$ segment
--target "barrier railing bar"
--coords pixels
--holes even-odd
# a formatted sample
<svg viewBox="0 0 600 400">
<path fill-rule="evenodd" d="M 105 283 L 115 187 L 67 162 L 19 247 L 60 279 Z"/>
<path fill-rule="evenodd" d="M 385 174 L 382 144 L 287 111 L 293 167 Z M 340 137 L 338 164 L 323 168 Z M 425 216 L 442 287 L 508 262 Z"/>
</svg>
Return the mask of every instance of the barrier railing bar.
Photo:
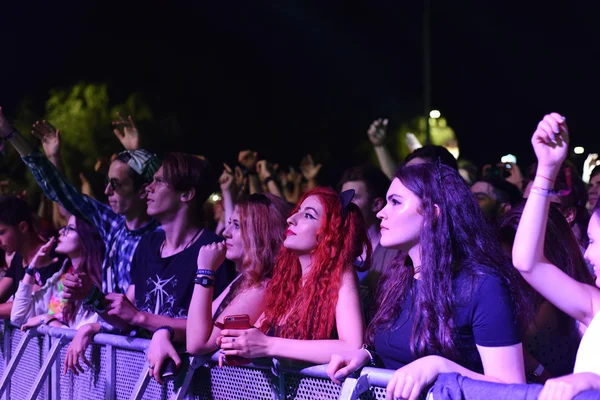
<svg viewBox="0 0 600 400">
<path fill-rule="evenodd" d="M 396 370 L 383 369 L 368 367 L 364 367 L 361 372 L 360 376 L 366 375 L 370 386 L 374 386 L 381 387 L 385 388 L 392 377 L 395 371 Z"/>
<path fill-rule="evenodd" d="M 34 337 L 38 336 L 39 334 L 36 329 L 31 329 L 22 337 L 18 345 L 15 353 L 13 357 L 11 357 L 9 362 L 0 381 L 0 397 L 4 393 L 9 385 L 11 379 L 18 365 L 18 362 L 24 353 L 30 340 Z"/>
<path fill-rule="evenodd" d="M 52 365 L 54 365 L 56 358 L 60 356 L 60 351 L 70 340 L 61 337 L 54 341 L 54 342 L 42 365 L 42 366 L 35 380 L 32 388 L 27 398 L 29 400 L 37 399 L 37 397 L 42 388 L 44 382 L 50 373 Z"/>
</svg>

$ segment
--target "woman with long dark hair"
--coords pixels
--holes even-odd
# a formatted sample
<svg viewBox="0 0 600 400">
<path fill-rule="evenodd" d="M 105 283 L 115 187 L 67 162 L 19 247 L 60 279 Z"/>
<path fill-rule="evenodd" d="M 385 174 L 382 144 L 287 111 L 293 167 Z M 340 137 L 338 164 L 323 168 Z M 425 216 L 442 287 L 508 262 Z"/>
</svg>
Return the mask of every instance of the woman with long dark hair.
<svg viewBox="0 0 600 400">
<path fill-rule="evenodd" d="M 67 273 L 86 273 L 95 285 L 101 285 L 101 269 L 104 251 L 104 245 L 98 233 L 81 219 L 71 216 L 67 225 L 60 230 L 60 235 L 58 239 L 52 238 L 49 242 L 42 246 L 27 268 L 26 273 L 16 292 L 11 313 L 11 322 L 26 329 L 43 324 L 48 324 L 76 329 L 85 324 L 96 322 L 98 318 L 97 314 L 83 308 L 80 301 L 67 300 L 63 295 L 63 281 Z M 61 269 L 47 280 L 39 290 L 35 290 L 35 275 L 38 269 L 58 261 L 53 250 L 58 254 L 62 254 L 67 256 Z"/>
<path fill-rule="evenodd" d="M 438 162 L 400 167 L 387 193 L 387 204 L 378 215 L 381 220 L 381 245 L 401 250 L 381 282 L 377 297 L 378 309 L 367 330 L 367 343 L 371 348 L 332 356 L 328 373 L 337 382 L 352 371 L 378 358 L 385 368 L 397 369 L 387 388 L 389 397 L 414 399 L 443 372 L 456 372 L 479 379 L 513 383 L 525 381 L 521 340 L 522 336 L 521 323 L 527 313 L 519 278 L 512 269 L 491 226 L 486 220 L 474 197 L 458 172 Z"/>
<path fill-rule="evenodd" d="M 237 330 L 227 329 L 222 331 L 221 345 L 222 353 L 227 356 L 288 358 L 313 363 L 327 363 L 334 352 L 360 348 L 363 339 L 364 327 L 358 294 L 357 280 L 353 264 L 366 248 L 366 260 L 370 260 L 371 246 L 367 234 L 364 220 L 358 207 L 350 201 L 355 191 L 347 191 L 339 195 L 329 188 L 314 188 L 305 193 L 289 218 L 287 235 L 273 271 L 273 277 L 267 286 L 265 311 L 256 325 L 259 329 Z"/>
</svg>

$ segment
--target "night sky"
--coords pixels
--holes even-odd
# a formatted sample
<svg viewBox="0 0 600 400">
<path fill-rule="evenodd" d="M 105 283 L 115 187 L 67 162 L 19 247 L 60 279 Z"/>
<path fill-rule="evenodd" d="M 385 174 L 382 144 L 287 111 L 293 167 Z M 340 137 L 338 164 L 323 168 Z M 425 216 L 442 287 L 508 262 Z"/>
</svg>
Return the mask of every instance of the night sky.
<svg viewBox="0 0 600 400">
<path fill-rule="evenodd" d="M 388 116 L 393 127 L 423 112 L 422 24 L 423 4 L 418 1 L 256 1 L 214 2 L 165 1 L 156 4 L 106 1 L 22 2 L 1 5 L 2 54 L 0 58 L 0 103 L 12 117 L 24 95 L 34 99 L 42 109 L 50 88 L 69 86 L 79 81 L 108 82 L 115 99 L 132 91 L 142 92 L 155 113 L 177 112 L 187 139 L 171 149 L 206 154 L 214 161 L 232 160 L 240 149 L 251 147 L 278 162 L 297 164 L 303 154 L 311 152 L 334 168 L 364 162 L 368 154 L 351 151 L 366 140 L 366 130 L 373 118 Z M 597 2 L 563 2 L 552 7 L 545 2 L 432 1 L 432 6 L 432 106 L 443 113 L 460 140 L 462 155 L 478 164 L 499 160 L 501 155 L 513 151 L 524 164 L 533 158 L 529 140 L 539 118 L 554 110 L 567 116 L 574 144 L 585 146 L 587 151 L 599 151 L 597 102 L 600 68 L 598 10 Z"/>
</svg>

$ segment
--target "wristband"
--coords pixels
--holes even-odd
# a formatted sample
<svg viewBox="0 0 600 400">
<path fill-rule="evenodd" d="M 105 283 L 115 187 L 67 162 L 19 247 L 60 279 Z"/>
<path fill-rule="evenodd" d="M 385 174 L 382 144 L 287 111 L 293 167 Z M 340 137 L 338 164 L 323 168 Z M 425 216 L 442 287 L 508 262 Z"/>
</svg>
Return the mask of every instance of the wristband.
<svg viewBox="0 0 600 400">
<path fill-rule="evenodd" d="M 274 181 L 274 177 L 272 175 L 268 176 L 263 182 L 267 186 L 270 181 Z"/>
<path fill-rule="evenodd" d="M 214 280 L 206 276 L 196 276 L 194 279 L 194 283 L 197 284 L 198 284 L 205 288 L 214 287 Z"/>
<path fill-rule="evenodd" d="M 25 270 L 25 273 L 31 276 L 33 276 L 35 275 L 36 269 L 32 267 L 28 266 Z"/>
<path fill-rule="evenodd" d="M 14 129 L 5 137 L 0 138 L 4 141 L 6 141 L 12 138 L 16 133 L 17 131 L 18 130 Z"/>
<path fill-rule="evenodd" d="M 105 297 L 103 293 L 94 285 L 89 295 L 83 300 L 83 304 L 93 309 L 96 313 L 100 314 L 105 311 Z"/>
<path fill-rule="evenodd" d="M 374 352 L 369 349 L 367 345 L 368 344 L 363 344 L 362 349 L 363 350 L 368 354 L 371 366 L 375 366 L 376 365 L 376 361 L 375 357 Z"/>
<path fill-rule="evenodd" d="M 196 273 L 198 275 L 215 276 L 215 272 L 211 270 L 205 269 L 198 269 Z"/>
<path fill-rule="evenodd" d="M 52 322 L 54 321 L 58 321 L 59 320 L 55 317 L 52 317 L 54 318 L 50 318 L 47 322 L 46 320 L 45 324 L 48 325 Z M 44 323 L 43 321 L 42 319 L 42 323 Z"/>
<path fill-rule="evenodd" d="M 555 180 L 549 178 L 541 175 L 539 174 L 534 175 L 537 177 L 539 177 L 548 181 L 554 184 L 555 182 Z"/>
<path fill-rule="evenodd" d="M 169 333 L 170 337 L 170 341 L 174 341 L 173 340 L 175 336 L 175 332 L 173 327 L 166 325 L 162 326 L 160 326 L 160 327 L 156 329 L 154 333 L 158 332 L 160 330 L 167 330 Z"/>
</svg>

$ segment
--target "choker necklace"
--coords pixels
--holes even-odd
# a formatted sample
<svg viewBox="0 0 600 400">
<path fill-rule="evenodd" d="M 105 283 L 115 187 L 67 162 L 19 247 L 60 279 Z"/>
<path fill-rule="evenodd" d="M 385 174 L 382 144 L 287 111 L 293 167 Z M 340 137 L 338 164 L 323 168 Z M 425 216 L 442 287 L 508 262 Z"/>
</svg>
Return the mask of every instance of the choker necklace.
<svg viewBox="0 0 600 400">
<path fill-rule="evenodd" d="M 192 238 L 187 244 L 180 252 L 184 251 L 191 246 L 198 236 L 203 230 L 203 228 L 199 228 L 198 230 Z M 166 237 L 165 239 L 161 245 L 159 252 L 159 253 L 162 258 L 162 255 L 166 241 Z M 173 253 L 176 254 L 178 253 Z"/>
</svg>

